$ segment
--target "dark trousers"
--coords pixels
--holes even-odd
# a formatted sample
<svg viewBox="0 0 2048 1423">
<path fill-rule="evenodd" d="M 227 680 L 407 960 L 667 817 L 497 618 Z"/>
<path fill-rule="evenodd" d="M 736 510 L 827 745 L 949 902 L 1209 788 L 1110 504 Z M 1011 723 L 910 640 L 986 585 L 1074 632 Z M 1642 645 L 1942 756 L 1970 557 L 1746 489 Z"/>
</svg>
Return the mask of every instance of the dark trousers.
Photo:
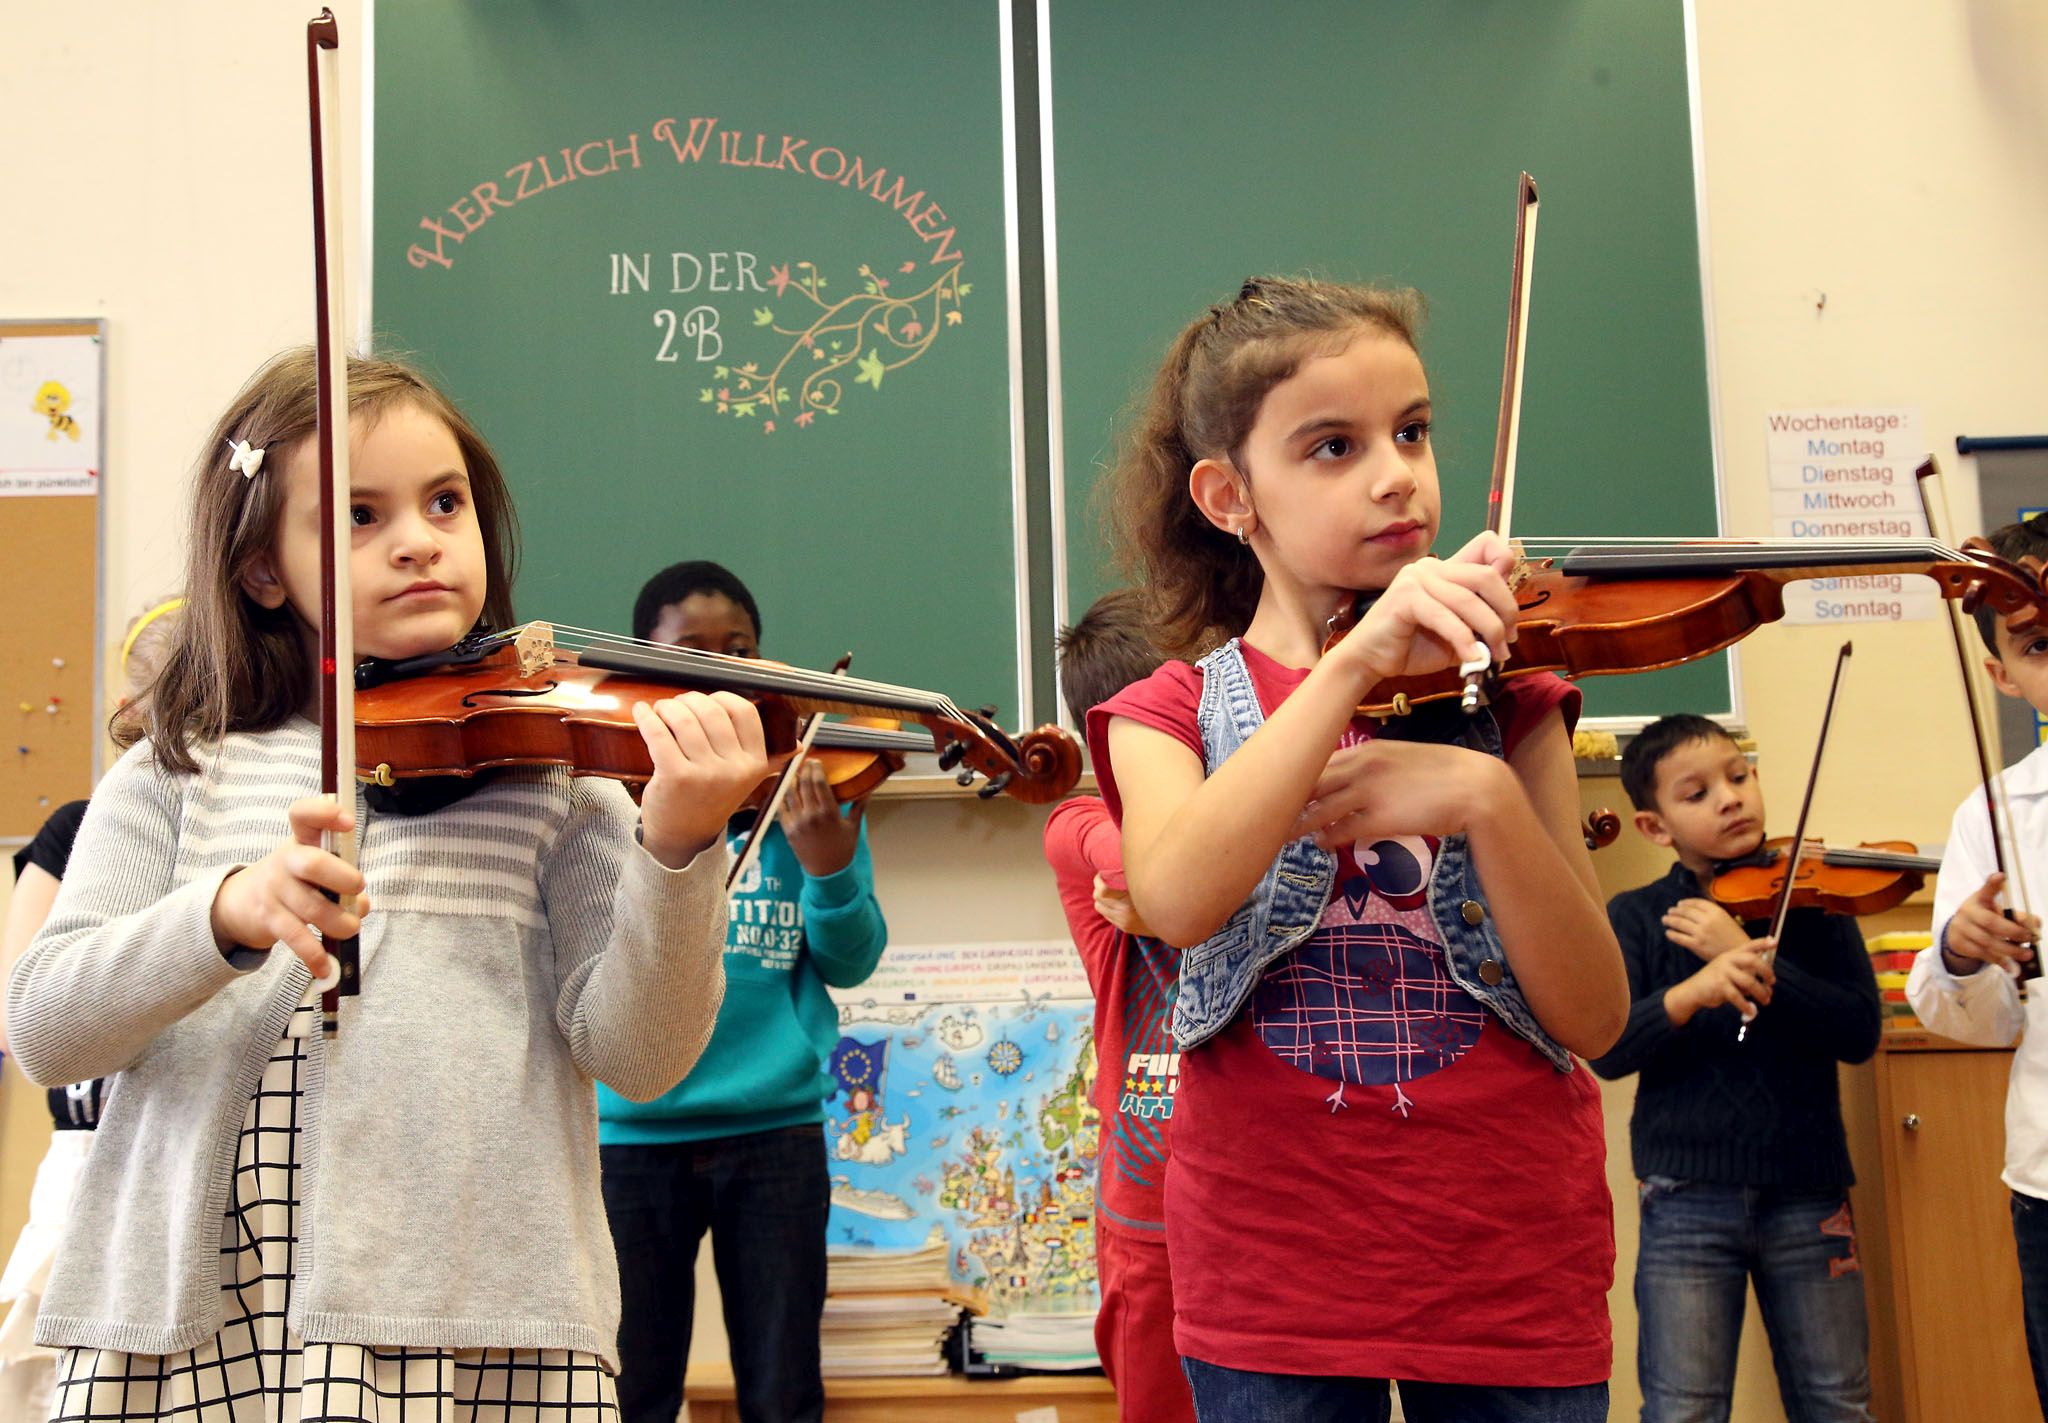
<svg viewBox="0 0 2048 1423">
<path fill-rule="evenodd" d="M 2044 1415 L 2048 1418 L 2048 1201 L 2014 1191 L 2011 1196 L 2011 1208 L 2022 1287 L 2025 1333 L 2038 1401 Z"/>
<path fill-rule="evenodd" d="M 618 1393 L 622 1423 L 674 1423 L 681 1406 L 694 1303 L 694 1266 L 700 1238 L 710 1229 L 741 1418 L 747 1423 L 817 1423 L 823 1412 L 819 1329 L 826 1287 L 825 1239 L 830 1201 L 823 1128 L 813 1125 L 690 1143 L 601 1147 L 602 1187 L 620 1271 L 622 1299 Z"/>
<path fill-rule="evenodd" d="M 1182 1364 L 1192 1392 L 1198 1423 L 1384 1423 L 1392 1416 L 1389 1380 L 1379 1379 L 1267 1374 L 1239 1371 L 1185 1357 Z M 1575 1387 L 1541 1388 L 1401 1382 L 1399 1386 L 1404 1415 L 1412 1423 L 1607 1423 L 1609 1387 L 1604 1383 Z"/>
</svg>

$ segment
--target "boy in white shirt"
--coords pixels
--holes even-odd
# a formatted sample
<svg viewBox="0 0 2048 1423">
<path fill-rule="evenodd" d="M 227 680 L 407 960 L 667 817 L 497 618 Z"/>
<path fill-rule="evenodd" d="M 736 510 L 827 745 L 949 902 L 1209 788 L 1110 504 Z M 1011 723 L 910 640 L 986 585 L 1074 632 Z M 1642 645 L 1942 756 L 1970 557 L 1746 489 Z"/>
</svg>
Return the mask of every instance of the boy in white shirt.
<svg viewBox="0 0 2048 1423">
<path fill-rule="evenodd" d="M 2048 744 L 1999 775 L 1999 799 L 2010 810 L 2011 838 L 2003 850 L 2019 884 L 2011 888 L 1996 870 L 1984 791 L 1974 790 L 1955 813 L 1936 889 L 1933 917 L 1935 944 L 1917 956 L 1906 992 L 1915 1012 L 1930 1030 L 1978 1046 L 2009 1046 L 2026 1031 L 2012 1063 L 2006 1109 L 2006 1163 L 2002 1178 L 2012 1192 L 2011 1207 L 2022 1282 L 2026 1335 L 2037 1393 L 2048 1414 L 2048 979 L 2039 980 L 2023 1000 L 2018 983 L 2019 966 L 2036 957 L 2041 901 L 2024 902 L 2018 887 L 2037 897 L 2048 891 Z M 1977 613 L 1979 631 L 1992 654 L 1985 664 L 1999 691 L 2048 714 L 2048 624 L 2014 634 L 1988 609 Z M 2048 558 L 2048 513 L 1994 531 L 1986 542 L 2014 563 L 2029 559 L 2037 571 Z"/>
</svg>

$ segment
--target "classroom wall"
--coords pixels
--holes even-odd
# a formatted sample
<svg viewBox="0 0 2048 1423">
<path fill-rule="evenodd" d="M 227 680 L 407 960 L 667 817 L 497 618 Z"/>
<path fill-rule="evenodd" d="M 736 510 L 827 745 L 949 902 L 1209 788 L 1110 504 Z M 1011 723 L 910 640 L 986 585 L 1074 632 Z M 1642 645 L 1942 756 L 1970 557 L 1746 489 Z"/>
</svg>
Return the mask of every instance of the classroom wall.
<svg viewBox="0 0 2048 1423">
<path fill-rule="evenodd" d="M 1698 17 L 1711 310 L 1729 533 L 1768 535 L 1763 412 L 1786 404 L 1916 403 L 1955 477 L 1954 504 L 1966 521 L 1975 505 L 1970 469 L 1953 458 L 1953 435 L 2031 432 L 2048 426 L 2048 269 L 2038 260 L 2048 223 L 2048 15 L 2027 0 L 1811 0 L 1802 6 L 1716 0 Z M 105 597 L 112 626 L 180 579 L 180 508 L 188 463 L 220 403 L 265 356 L 311 331 L 300 8 L 263 0 L 156 5 L 124 0 L 87 25 L 73 8 L 0 0 L 0 110 L 14 139 L 0 148 L 0 180 L 12 220 L 0 225 L 0 317 L 106 316 L 110 324 Z M 1962 718 L 1938 625 L 1861 629 L 1813 819 L 1830 836 L 1938 841 L 1972 777 Z M 877 806 L 871 826 L 881 888 L 898 941 L 1054 936 L 1061 926 L 1037 852 L 1038 811 L 923 801 Z M 1778 626 L 1740 649 L 1746 720 L 1762 749 L 1775 805 L 1788 814 L 1806 766 L 1837 633 Z M 1628 1085 L 1607 1088 L 1612 1181 L 1623 1210 L 1614 1413 L 1633 1416 L 1632 1224 L 1625 1149 Z M 38 1136 L 37 1105 L 11 1068 L 0 1094 L 0 1241 L 19 1228 Z M 1782 1418 L 1760 1349 L 1746 1349 L 1738 1418 Z M 693 1354 L 720 1354 L 725 1338 L 708 1291 Z M 360 34 L 361 0 L 331 0 L 347 34 Z M 1642 479 L 1657 477 L 1657 432 L 1644 430 Z"/>
</svg>

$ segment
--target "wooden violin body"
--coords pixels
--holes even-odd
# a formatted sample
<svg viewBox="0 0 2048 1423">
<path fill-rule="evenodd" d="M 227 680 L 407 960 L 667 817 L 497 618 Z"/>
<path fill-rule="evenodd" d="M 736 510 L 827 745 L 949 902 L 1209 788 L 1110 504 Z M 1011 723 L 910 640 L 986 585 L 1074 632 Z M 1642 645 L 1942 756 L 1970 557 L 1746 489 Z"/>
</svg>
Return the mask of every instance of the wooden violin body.
<svg viewBox="0 0 2048 1423">
<path fill-rule="evenodd" d="M 819 764 L 836 799 L 843 804 L 867 797 L 887 778 L 904 767 L 906 754 L 933 754 L 938 750 L 929 732 L 901 730 L 900 723 L 890 718 L 849 718 L 843 721 L 823 725 L 806 760 Z"/>
<path fill-rule="evenodd" d="M 1880 913 L 1897 906 L 1923 886 L 1925 874 L 1939 867 L 1939 859 L 1921 856 L 1910 841 L 1867 842 L 1852 850 L 1810 846 L 1800 858 L 1792 889 L 1791 908 L 1817 908 L 1827 913 L 1859 916 Z M 1709 886 L 1710 897 L 1743 922 L 1770 918 L 1784 890 L 1792 840 L 1783 837 L 1766 841 L 1755 854 L 1721 868 Z"/>
<path fill-rule="evenodd" d="M 575 773 L 641 784 L 654 770 L 631 710 L 689 689 L 734 691 L 756 703 L 771 759 L 786 761 L 797 748 L 801 719 L 820 711 L 903 717 L 927 728 L 923 749 L 939 746 L 942 766 L 988 777 L 982 795 L 1005 793 L 1032 803 L 1057 800 L 1079 779 L 1080 751 L 1066 732 L 1050 725 L 1012 739 L 981 716 L 912 689 L 869 690 L 878 684 L 848 683 L 767 662 L 620 642 L 607 656 L 594 646 L 575 656 L 557 651 L 544 624 L 486 640 L 486 649 L 452 649 L 445 658 L 425 658 L 392 674 L 359 675 L 356 703 L 356 772 L 380 784 L 427 776 L 467 776 L 498 767 L 532 765 L 565 766 Z M 856 798 L 899 764 L 868 750 L 842 779 L 843 799 Z M 899 693 L 908 706 L 878 704 L 866 698 Z M 632 663 L 637 671 L 592 662 Z"/>
<path fill-rule="evenodd" d="M 1517 584 L 1517 637 L 1496 679 L 1547 671 L 1565 677 L 1644 672 L 1674 666 L 1725 649 L 1762 625 L 1782 618 L 1784 584 L 1806 578 L 1901 573 L 1925 575 L 1968 613 L 1989 605 L 2016 629 L 2048 620 L 2048 594 L 2039 575 L 1988 554 L 1947 550 L 1925 544 L 1787 547 L 1704 540 L 1697 544 L 1592 547 L 1533 563 Z M 1371 689 L 1359 705 L 1362 713 L 1380 717 L 1404 715 L 1415 705 L 1464 695 L 1465 679 L 1455 667 L 1425 676 L 1387 679 Z M 1331 644 L 1363 615 L 1363 606 L 1357 605 L 1331 624 Z"/>
</svg>

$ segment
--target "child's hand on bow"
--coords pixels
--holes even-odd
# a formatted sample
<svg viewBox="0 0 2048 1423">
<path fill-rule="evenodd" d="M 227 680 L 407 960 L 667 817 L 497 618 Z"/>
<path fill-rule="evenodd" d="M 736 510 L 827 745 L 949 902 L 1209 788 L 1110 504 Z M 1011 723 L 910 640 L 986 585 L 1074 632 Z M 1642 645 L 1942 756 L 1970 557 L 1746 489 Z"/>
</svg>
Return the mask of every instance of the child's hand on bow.
<svg viewBox="0 0 2048 1423">
<path fill-rule="evenodd" d="M 1775 941 L 1767 939 L 1747 940 L 1742 946 L 1714 956 L 1697 972 L 1665 992 L 1665 1009 L 1674 1025 L 1683 1025 L 1698 1013 L 1724 1004 L 1736 1008 L 1746 1022 L 1771 999 L 1775 975 L 1769 956 Z"/>
<path fill-rule="evenodd" d="M 1961 902 L 1943 934 L 1944 962 L 1952 973 L 1970 974 L 1986 963 L 2003 968 L 2033 959 L 2042 924 L 2038 916 L 2020 913 L 2009 919 L 1997 899 L 2006 881 L 2002 874 L 1994 873 L 1974 892 Z"/>
<path fill-rule="evenodd" d="M 331 960 L 320 938 L 345 939 L 357 935 L 369 904 L 362 873 L 320 846 L 323 832 L 351 830 L 354 816 L 332 797 L 323 795 L 296 800 L 287 810 L 291 836 L 270 854 L 228 876 L 217 891 L 209 917 L 217 945 L 225 952 L 236 947 L 267 950 L 281 943 L 300 958 L 318 981 L 328 973 Z M 355 913 L 344 912 L 324 891 L 357 896 Z"/>
<path fill-rule="evenodd" d="M 807 875 L 818 879 L 845 869 L 855 856 L 866 800 L 855 801 L 848 814 L 842 814 L 822 766 L 808 759 L 796 770 L 797 779 L 785 799 L 780 818 L 787 841 Z"/>
<path fill-rule="evenodd" d="M 770 773 L 759 714 L 751 701 L 730 692 L 690 692 L 652 704 L 636 703 L 632 714 L 653 759 L 654 772 L 641 797 L 642 842 L 650 855 L 667 868 L 680 869 L 722 837 L 728 819 Z"/>
<path fill-rule="evenodd" d="M 1517 564 L 1513 548 L 1497 534 L 1481 533 L 1448 559 L 1424 558 L 1403 567 L 1357 625 L 1339 643 L 1336 653 L 1360 665 L 1373 682 L 1393 677 L 1427 674 L 1465 662 L 1475 642 L 1484 643 L 1497 664 L 1505 660 L 1516 635 L 1517 603 L 1505 579 Z"/>
</svg>

